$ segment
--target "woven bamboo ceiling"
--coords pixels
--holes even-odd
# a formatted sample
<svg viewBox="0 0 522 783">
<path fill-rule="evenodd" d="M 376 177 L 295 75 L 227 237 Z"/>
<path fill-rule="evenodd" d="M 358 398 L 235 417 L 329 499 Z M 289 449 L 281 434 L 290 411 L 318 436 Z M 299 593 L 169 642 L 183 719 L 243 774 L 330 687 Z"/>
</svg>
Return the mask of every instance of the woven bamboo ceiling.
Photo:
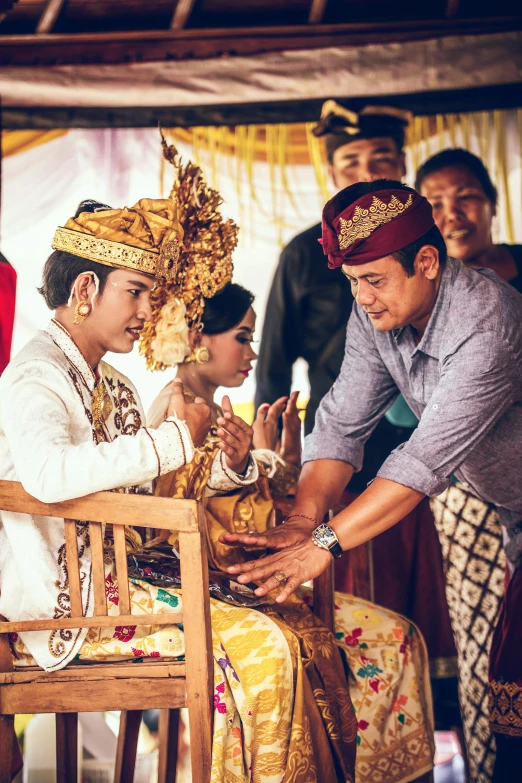
<svg viewBox="0 0 522 783">
<path fill-rule="evenodd" d="M 461 33 L 491 33 L 522 28 L 522 10 L 520 2 L 500 0 L 493 4 L 488 0 L 381 0 L 14 0 L 0 1 L 0 65 L 25 65 L 63 63 L 112 63 L 197 57 L 209 57 L 376 42 L 413 40 Z"/>
</svg>

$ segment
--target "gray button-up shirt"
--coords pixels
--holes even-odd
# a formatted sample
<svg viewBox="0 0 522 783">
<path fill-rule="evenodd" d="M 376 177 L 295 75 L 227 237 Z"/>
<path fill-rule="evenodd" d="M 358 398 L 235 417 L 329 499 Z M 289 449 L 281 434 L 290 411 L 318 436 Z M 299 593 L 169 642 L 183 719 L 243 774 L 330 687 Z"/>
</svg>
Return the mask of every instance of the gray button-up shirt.
<svg viewBox="0 0 522 783">
<path fill-rule="evenodd" d="M 373 429 L 400 392 L 421 421 L 410 439 L 395 450 L 382 465 L 378 475 L 432 496 L 446 490 L 453 473 L 482 499 L 497 505 L 501 522 L 507 530 L 506 553 L 512 564 L 520 564 L 522 557 L 522 296 L 488 269 L 471 270 L 455 259 L 447 259 L 434 309 L 421 340 L 417 344 L 411 326 L 389 332 L 377 332 L 360 306 L 355 304 L 348 324 L 345 356 L 339 377 L 319 407 L 313 432 L 305 439 L 304 460 L 333 459 L 350 463 L 358 472 L 362 465 L 364 445 Z"/>
</svg>

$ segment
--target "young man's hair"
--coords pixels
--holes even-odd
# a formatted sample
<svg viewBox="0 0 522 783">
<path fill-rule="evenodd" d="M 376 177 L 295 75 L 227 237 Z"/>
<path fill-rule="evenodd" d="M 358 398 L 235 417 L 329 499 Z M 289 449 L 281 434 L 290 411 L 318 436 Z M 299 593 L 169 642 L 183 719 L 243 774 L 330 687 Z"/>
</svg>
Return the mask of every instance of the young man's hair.
<svg viewBox="0 0 522 783">
<path fill-rule="evenodd" d="M 54 310 L 68 303 L 72 287 L 79 274 L 86 272 L 92 272 L 96 274 L 99 280 L 99 292 L 102 293 L 109 274 L 114 271 L 113 267 L 98 263 L 61 250 L 55 250 L 48 258 L 44 264 L 42 286 L 37 289 L 44 299 L 49 309 Z M 109 206 L 93 200 L 87 200 L 80 203 L 74 216 L 75 218 L 83 212 L 94 212 L 110 210 Z"/>
<path fill-rule="evenodd" d="M 423 236 L 401 249 L 389 255 L 402 265 L 409 277 L 415 274 L 414 261 L 420 249 L 425 245 L 432 245 L 438 250 L 440 264 L 444 265 L 447 258 L 446 244 L 438 227 L 434 225 Z M 397 180 L 379 179 L 369 182 L 360 182 L 344 190 L 349 191 L 345 199 L 341 198 L 344 191 L 337 195 L 337 207 L 340 212 L 362 197 L 376 191 L 389 189 L 398 190 L 408 190 L 407 186 Z"/>
<path fill-rule="evenodd" d="M 420 192 L 421 185 L 425 178 L 447 168 L 466 168 L 479 182 L 486 196 L 491 203 L 495 205 L 497 203 L 498 195 L 497 190 L 490 177 L 488 170 L 480 159 L 469 151 L 458 148 L 453 149 L 446 149 L 434 155 L 424 162 L 416 174 L 415 189 Z"/>
</svg>

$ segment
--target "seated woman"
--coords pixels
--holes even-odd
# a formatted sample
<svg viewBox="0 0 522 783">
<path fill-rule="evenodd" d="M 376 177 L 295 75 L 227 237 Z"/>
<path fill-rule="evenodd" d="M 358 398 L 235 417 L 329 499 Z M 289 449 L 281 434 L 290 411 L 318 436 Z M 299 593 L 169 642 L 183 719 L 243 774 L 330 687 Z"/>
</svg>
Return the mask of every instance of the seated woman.
<svg viewBox="0 0 522 783">
<path fill-rule="evenodd" d="M 371 783 L 380 779 L 389 783 L 419 779 L 432 767 L 433 741 L 428 667 L 424 644 L 418 631 L 405 618 L 352 596 L 335 593 L 335 637 L 349 668 L 348 686 L 358 723 L 356 780 Z M 285 606 L 271 602 L 249 610 L 226 607 L 227 620 L 226 631 L 238 640 L 239 652 L 230 650 L 213 618 L 225 611 L 222 604 L 212 601 L 216 670 L 215 755 L 224 760 L 222 769 L 238 773 L 234 761 L 241 748 L 260 741 L 257 737 L 267 716 L 258 709 L 258 725 L 245 720 L 245 701 L 249 706 L 266 684 L 253 668 L 247 629 L 262 627 L 267 615 L 283 629 L 288 644 L 298 638 L 302 650 L 305 640 L 303 621 L 306 617 L 306 645 L 317 657 L 324 644 L 329 646 L 329 635 L 303 610 L 311 601 L 311 591 L 303 587 L 300 596 Z M 206 499 L 206 512 L 210 565 L 224 573 L 228 565 L 247 555 L 218 541 L 222 532 L 264 531 L 273 518 L 273 496 L 284 492 L 296 482 L 300 452 L 300 424 L 296 414 L 296 393 L 288 401 L 280 400 L 269 409 L 261 409 L 253 426 L 253 453 L 261 476 L 248 490 L 239 487 L 226 497 Z M 182 360 L 177 373 L 186 391 L 205 399 L 212 409 L 213 426 L 205 444 L 207 461 L 219 444 L 223 449 L 231 438 L 222 428 L 228 414 L 213 401 L 217 387 L 239 387 L 244 381 L 256 356 L 251 347 L 255 324 L 251 293 L 231 282 L 223 290 L 205 301 L 201 331 L 190 330 L 191 353 Z M 152 340 L 143 339 L 142 348 L 151 364 L 166 366 L 186 322 L 180 318 L 180 301 L 153 313 L 156 337 Z M 202 449 L 197 463 L 161 478 L 155 487 L 158 494 L 174 497 L 200 497 L 198 477 L 204 475 Z M 148 424 L 159 427 L 164 418 L 170 382 L 155 400 L 148 414 Z M 280 454 L 266 448 L 274 443 L 277 431 L 274 421 L 285 406 Z M 232 734 L 231 726 L 242 726 L 242 733 Z M 283 774 L 285 763 L 282 757 L 279 774 Z M 275 662 L 279 670 L 284 661 Z M 319 776 L 319 780 L 337 779 Z"/>
<path fill-rule="evenodd" d="M 495 507 L 477 498 L 470 489 L 455 481 L 454 485 L 431 503 L 442 548 L 446 577 L 446 594 L 458 656 L 460 704 L 472 778 L 485 782 L 490 781 L 495 761 L 495 744 L 489 728 L 488 687 L 488 664 L 495 624 L 503 597 L 505 560 L 502 544 L 502 533 Z M 415 188 L 431 202 L 435 221 L 445 240 L 449 254 L 470 266 L 489 268 L 522 293 L 522 245 L 494 244 L 492 236 L 492 223 L 497 210 L 497 191 L 485 166 L 479 158 L 464 149 L 447 149 L 429 158 L 420 168 L 416 177 Z M 514 729 L 511 722 L 506 719 L 504 725 L 497 725 L 494 717 L 493 726 L 495 732 L 513 735 Z M 499 686 L 497 695 L 491 694 L 493 716 L 501 717 L 503 710 L 494 703 L 504 697 Z"/>
</svg>

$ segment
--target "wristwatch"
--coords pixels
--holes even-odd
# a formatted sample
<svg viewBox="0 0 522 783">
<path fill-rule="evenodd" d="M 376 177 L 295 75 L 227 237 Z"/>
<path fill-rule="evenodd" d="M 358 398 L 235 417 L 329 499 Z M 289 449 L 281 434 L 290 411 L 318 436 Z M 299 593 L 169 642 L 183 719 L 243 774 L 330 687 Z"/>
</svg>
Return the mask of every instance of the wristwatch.
<svg viewBox="0 0 522 783">
<path fill-rule="evenodd" d="M 314 530 L 312 534 L 312 540 L 315 545 L 321 548 L 326 549 L 331 553 L 334 558 L 339 558 L 342 556 L 343 552 L 335 532 L 329 524 L 319 524 Z"/>
</svg>

